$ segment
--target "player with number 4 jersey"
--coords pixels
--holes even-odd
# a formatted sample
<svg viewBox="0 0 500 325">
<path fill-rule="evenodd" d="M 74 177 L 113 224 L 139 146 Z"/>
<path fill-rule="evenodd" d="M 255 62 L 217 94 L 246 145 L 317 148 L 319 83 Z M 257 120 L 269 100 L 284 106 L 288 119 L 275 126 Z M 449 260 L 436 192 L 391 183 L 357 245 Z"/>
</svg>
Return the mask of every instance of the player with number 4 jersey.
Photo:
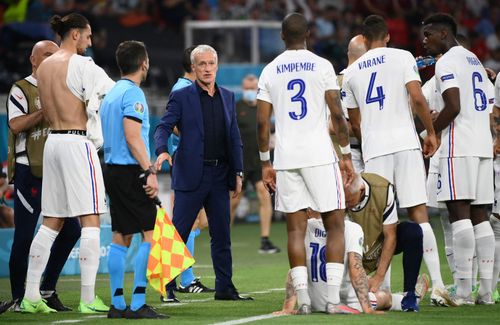
<svg viewBox="0 0 500 325">
<path fill-rule="evenodd" d="M 437 148 L 437 140 L 431 120 L 429 107 L 422 93 L 420 78 L 415 60 L 411 52 L 386 47 L 390 37 L 386 23 L 382 17 L 372 14 L 364 20 L 362 31 L 368 51 L 345 70 L 343 88 L 346 94 L 345 99 L 353 131 L 362 142 L 362 149 L 365 162 L 365 172 L 379 174 L 395 186 L 400 208 L 408 208 L 409 219 L 419 224 L 423 233 L 423 256 L 431 276 L 433 287 L 431 301 L 437 305 L 452 305 L 453 303 L 446 291 L 442 280 L 436 239 L 430 224 L 425 203 L 427 202 L 425 169 L 417 133 L 413 122 L 412 107 L 428 132 L 423 141 L 423 152 L 426 157 L 432 156 Z M 376 289 L 383 281 L 377 280 Z"/>
</svg>

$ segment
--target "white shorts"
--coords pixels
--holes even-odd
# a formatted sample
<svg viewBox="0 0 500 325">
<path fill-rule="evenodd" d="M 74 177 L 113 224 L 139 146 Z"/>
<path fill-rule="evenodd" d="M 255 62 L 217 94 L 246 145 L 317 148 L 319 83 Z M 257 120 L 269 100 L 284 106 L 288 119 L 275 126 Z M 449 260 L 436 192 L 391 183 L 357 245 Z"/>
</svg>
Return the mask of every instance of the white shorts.
<svg viewBox="0 0 500 325">
<path fill-rule="evenodd" d="M 493 158 L 469 157 L 457 157 L 453 158 L 441 158 L 439 169 L 440 171 L 437 190 L 437 201 L 463 200 L 471 200 L 471 205 L 493 204 L 494 198 L 493 173 Z"/>
<path fill-rule="evenodd" d="M 365 163 L 365 172 L 377 174 L 385 178 L 394 185 L 397 198 L 399 202 L 399 208 L 413 207 L 427 202 L 426 183 L 426 176 L 424 164 L 421 152 L 418 148 L 412 150 L 406 150 L 386 155 L 373 158 L 369 160 Z"/>
<path fill-rule="evenodd" d="M 337 162 L 332 164 L 289 170 L 276 170 L 276 185 L 275 206 L 276 210 L 286 213 L 292 213 L 303 209 L 310 208 L 321 213 L 341 209 L 345 209 L 345 198 L 341 173 Z"/>
<path fill-rule="evenodd" d="M 43 161 L 42 204 L 42 215 L 49 217 L 74 217 L 78 216 L 105 213 L 107 209 L 105 202 L 105 192 L 101 167 L 95 146 L 84 136 L 80 135 L 60 134 L 49 134 L 44 148 Z"/>
<path fill-rule="evenodd" d="M 438 182 L 439 174 L 437 173 L 429 173 L 427 179 L 427 189 L 428 199 L 427 206 L 430 207 L 442 209 L 446 209 L 446 205 L 442 202 L 438 202 L 437 199 L 437 194 Z"/>
<path fill-rule="evenodd" d="M 496 214 L 500 214 L 500 157 L 498 157 L 494 160 L 493 164 L 494 168 L 494 187 L 495 185 L 494 194 L 494 201 L 493 205 L 492 212 Z"/>
</svg>

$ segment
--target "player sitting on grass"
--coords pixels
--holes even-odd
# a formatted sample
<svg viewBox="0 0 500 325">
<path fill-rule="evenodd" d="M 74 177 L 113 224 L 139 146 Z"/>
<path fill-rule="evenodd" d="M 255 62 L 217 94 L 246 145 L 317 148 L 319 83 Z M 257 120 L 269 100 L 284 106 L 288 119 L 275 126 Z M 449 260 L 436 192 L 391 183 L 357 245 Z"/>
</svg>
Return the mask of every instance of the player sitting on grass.
<svg viewBox="0 0 500 325">
<path fill-rule="evenodd" d="M 353 309 L 358 313 L 362 312 L 380 314 L 382 310 L 418 311 L 418 308 L 407 308 L 408 302 L 406 296 L 401 294 L 394 294 L 384 291 L 378 291 L 374 293 L 368 291 L 368 279 L 362 263 L 363 250 L 362 245 L 364 236 L 361 227 L 355 223 L 345 220 L 345 266 L 340 292 L 341 303 Z M 303 305 L 295 309 L 297 298 L 296 292 L 292 284 L 292 280 L 289 271 L 287 277 L 285 298 L 282 310 L 275 313 L 279 314 L 309 314 L 313 311 L 324 311 L 327 300 L 327 286 L 324 269 L 325 265 L 326 233 L 321 219 L 311 218 L 308 222 L 305 242 L 307 257 L 308 281 L 308 289 L 311 300 L 311 306 Z M 415 291 L 421 300 L 428 290 L 429 282 L 427 275 L 421 275 L 419 279 Z"/>
</svg>

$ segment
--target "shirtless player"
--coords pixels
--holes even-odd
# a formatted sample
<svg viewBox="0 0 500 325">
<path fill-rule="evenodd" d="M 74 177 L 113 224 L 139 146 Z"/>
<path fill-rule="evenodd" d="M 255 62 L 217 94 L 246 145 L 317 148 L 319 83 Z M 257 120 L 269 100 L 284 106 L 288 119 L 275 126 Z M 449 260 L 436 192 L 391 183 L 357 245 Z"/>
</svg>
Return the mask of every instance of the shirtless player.
<svg viewBox="0 0 500 325">
<path fill-rule="evenodd" d="M 107 312 L 109 309 L 94 292 L 96 274 L 99 266 L 100 250 L 100 229 L 99 214 L 106 212 L 104 187 L 101 168 L 94 143 L 87 139 L 87 104 L 94 101 L 99 91 L 111 88 L 113 83 L 102 69 L 96 65 L 91 58 L 81 56 L 91 44 L 91 29 L 87 19 L 80 14 L 72 13 L 64 17 L 52 16 L 50 23 L 52 28 L 61 38 L 60 50 L 44 61 L 38 69 L 38 84 L 41 102 L 44 109 L 44 117 L 48 120 L 51 130 L 45 145 L 43 161 L 42 208 L 43 223 L 31 244 L 25 296 L 21 305 L 21 311 L 31 313 L 47 313 L 56 311 L 47 306 L 40 296 L 39 288 L 41 275 L 46 266 L 52 245 L 66 218 L 79 217 L 82 228 L 79 254 L 81 271 L 81 298 L 78 310 L 83 313 Z"/>
</svg>

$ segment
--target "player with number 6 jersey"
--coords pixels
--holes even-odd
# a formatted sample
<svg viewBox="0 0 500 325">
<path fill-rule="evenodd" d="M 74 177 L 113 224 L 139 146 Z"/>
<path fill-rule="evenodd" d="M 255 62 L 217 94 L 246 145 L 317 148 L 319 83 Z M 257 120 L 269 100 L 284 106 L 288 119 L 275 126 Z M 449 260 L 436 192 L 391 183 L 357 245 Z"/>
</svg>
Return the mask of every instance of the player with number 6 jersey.
<svg viewBox="0 0 500 325">
<path fill-rule="evenodd" d="M 452 228 L 455 271 L 454 277 L 457 285 L 455 301 L 458 305 L 493 304 L 492 295 L 493 263 L 495 252 L 495 241 L 493 231 L 488 219 L 488 205 L 494 201 L 493 178 L 493 144 L 489 126 L 489 103 L 493 101 L 493 95 L 489 89 L 486 71 L 476 56 L 456 42 L 457 24 L 453 17 L 447 14 L 437 13 L 426 18 L 423 23 L 423 44 L 430 55 L 443 54 L 437 63 L 435 73 L 436 87 L 445 105 L 433 123 L 436 132 L 441 132 L 441 151 L 439 165 L 439 177 L 441 181 L 437 185 L 437 200 L 446 203 Z M 471 288 L 474 275 L 472 258 L 477 255 L 480 283 L 477 298 L 473 301 Z"/>
</svg>

